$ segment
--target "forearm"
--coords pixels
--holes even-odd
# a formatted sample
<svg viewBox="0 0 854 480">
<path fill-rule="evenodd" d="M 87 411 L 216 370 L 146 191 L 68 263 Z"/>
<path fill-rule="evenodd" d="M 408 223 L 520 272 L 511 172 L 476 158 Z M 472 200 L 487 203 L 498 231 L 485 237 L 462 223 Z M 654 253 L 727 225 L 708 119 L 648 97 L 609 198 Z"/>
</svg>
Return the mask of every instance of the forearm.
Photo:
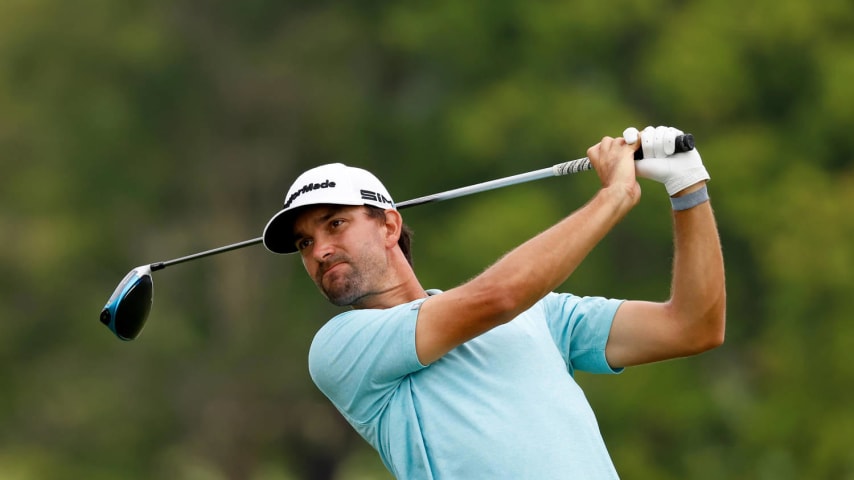
<svg viewBox="0 0 854 480">
<path fill-rule="evenodd" d="M 673 212 L 674 230 L 674 261 L 670 305 L 676 318 L 689 330 L 691 339 L 696 339 L 700 344 L 697 349 L 703 350 L 706 343 L 714 346 L 723 341 L 725 322 L 725 275 L 720 240 L 710 202 L 705 202 L 690 209 Z M 688 189 L 682 193 L 689 193 L 699 187 Z"/>
<path fill-rule="evenodd" d="M 555 288 L 567 278 L 601 239 L 608 233 L 639 200 L 640 188 L 635 178 L 633 149 L 622 141 L 605 136 L 600 143 L 588 149 L 588 156 L 604 186 L 588 203 L 560 222 L 516 248 L 469 282 L 428 299 L 421 305 L 416 328 L 416 347 L 419 359 L 424 364 L 430 363 L 455 347 L 497 326 L 510 321 Z"/>
<path fill-rule="evenodd" d="M 621 305 L 614 319 L 606 348 L 606 356 L 611 367 L 624 367 L 695 354 L 714 348 L 723 342 L 725 322 L 725 298 L 724 273 L 720 242 L 710 203 L 706 202 L 692 208 L 673 212 L 675 244 L 671 297 L 667 302 L 627 301 Z M 689 187 L 683 194 L 695 190 Z"/>
</svg>

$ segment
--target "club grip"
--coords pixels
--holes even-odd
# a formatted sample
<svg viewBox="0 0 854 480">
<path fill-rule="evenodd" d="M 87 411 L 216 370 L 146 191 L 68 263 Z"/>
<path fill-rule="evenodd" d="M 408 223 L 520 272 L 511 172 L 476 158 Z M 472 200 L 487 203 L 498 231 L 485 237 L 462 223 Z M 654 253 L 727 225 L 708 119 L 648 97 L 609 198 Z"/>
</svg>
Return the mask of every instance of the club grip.
<svg viewBox="0 0 854 480">
<path fill-rule="evenodd" d="M 686 134 L 680 135 L 675 138 L 675 153 L 691 151 L 695 148 L 695 143 L 693 135 L 689 133 L 690 134 Z M 643 159 L 643 151 L 640 146 L 634 153 L 634 159 L 639 160 Z"/>
</svg>

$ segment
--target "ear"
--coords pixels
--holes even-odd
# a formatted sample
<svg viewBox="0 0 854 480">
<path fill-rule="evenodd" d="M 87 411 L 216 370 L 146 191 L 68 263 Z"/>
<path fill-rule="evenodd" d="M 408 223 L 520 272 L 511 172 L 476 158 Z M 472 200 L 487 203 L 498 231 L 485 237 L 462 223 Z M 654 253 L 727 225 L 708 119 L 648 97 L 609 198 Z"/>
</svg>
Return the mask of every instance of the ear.
<svg viewBox="0 0 854 480">
<path fill-rule="evenodd" d="M 385 210 L 385 223 L 386 231 L 385 242 L 386 248 L 392 248 L 396 246 L 401 235 L 403 222 L 402 217 L 398 211 L 389 209 L 390 210 Z"/>
</svg>

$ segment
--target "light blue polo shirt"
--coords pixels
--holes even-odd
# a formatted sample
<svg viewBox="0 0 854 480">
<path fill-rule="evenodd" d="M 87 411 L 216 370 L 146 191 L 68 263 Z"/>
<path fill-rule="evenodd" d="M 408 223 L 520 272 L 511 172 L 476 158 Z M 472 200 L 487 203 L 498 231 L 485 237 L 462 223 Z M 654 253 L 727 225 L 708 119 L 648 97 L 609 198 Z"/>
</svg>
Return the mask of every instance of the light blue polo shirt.
<svg viewBox="0 0 854 480">
<path fill-rule="evenodd" d="M 383 310 L 353 310 L 336 316 L 317 332 L 309 352 L 309 369 L 314 382 L 356 430 L 378 451 L 386 467 L 399 479 L 582 479 L 589 480 L 618 478 L 602 438 L 592 409 L 572 375 L 575 370 L 599 373 L 618 373 L 606 363 L 604 351 L 612 321 L 621 300 L 551 293 L 512 321 L 493 329 L 456 348 L 427 367 L 418 362 L 415 347 L 415 328 L 420 300 Z"/>
</svg>

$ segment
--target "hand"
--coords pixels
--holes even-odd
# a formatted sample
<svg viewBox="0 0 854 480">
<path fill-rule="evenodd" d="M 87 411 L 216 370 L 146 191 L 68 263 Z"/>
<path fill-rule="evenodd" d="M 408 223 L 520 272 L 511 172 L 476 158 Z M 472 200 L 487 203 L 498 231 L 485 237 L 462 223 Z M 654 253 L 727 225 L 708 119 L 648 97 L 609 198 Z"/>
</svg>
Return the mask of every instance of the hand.
<svg viewBox="0 0 854 480">
<path fill-rule="evenodd" d="M 668 194 L 672 196 L 689 187 L 703 181 L 708 181 L 710 177 L 702 162 L 700 155 L 696 149 L 686 152 L 675 153 L 675 138 L 684 133 L 676 128 L 663 126 L 655 127 L 648 126 L 641 133 L 632 127 L 626 129 L 623 134 L 629 144 L 636 143 L 639 134 L 644 158 L 635 162 L 635 167 L 637 176 L 657 181 L 664 184 Z"/>
<path fill-rule="evenodd" d="M 588 149 L 587 155 L 602 184 L 603 188 L 613 187 L 627 193 L 636 202 L 640 195 L 640 187 L 636 180 L 636 175 L 633 157 L 635 148 L 627 145 L 623 138 L 604 137 L 602 141 Z"/>
</svg>

